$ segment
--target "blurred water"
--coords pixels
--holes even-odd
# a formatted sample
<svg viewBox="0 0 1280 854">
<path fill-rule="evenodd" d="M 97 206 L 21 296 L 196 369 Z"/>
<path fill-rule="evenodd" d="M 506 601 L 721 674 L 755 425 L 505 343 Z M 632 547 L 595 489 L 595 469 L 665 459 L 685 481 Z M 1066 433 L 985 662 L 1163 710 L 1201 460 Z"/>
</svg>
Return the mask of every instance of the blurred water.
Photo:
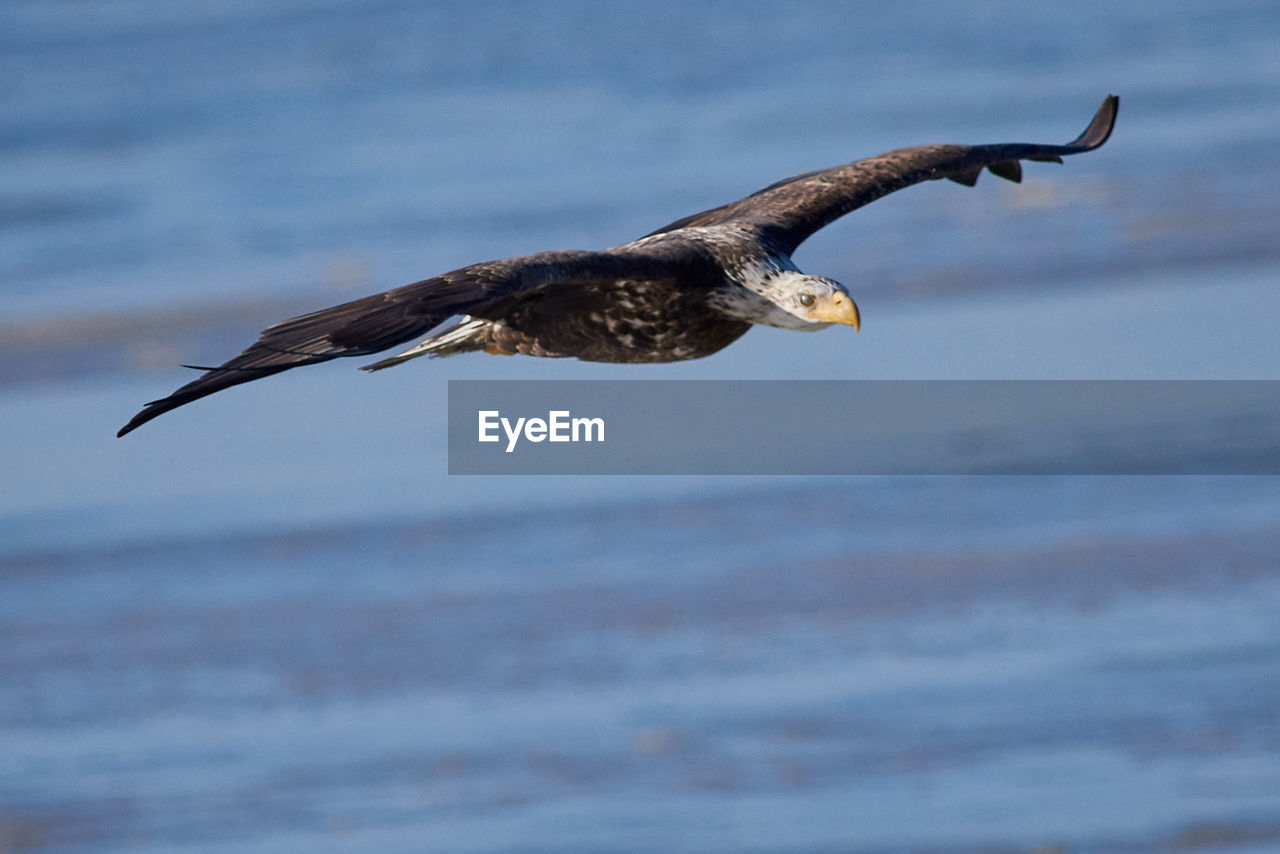
<svg viewBox="0 0 1280 854">
<path fill-rule="evenodd" d="M 446 478 L 443 383 L 449 378 L 1276 378 L 1280 373 L 1275 142 L 1280 138 L 1280 8 L 1265 2 L 902 3 L 44 2 L 0 3 L 0 692 L 0 850 L 352 850 L 1273 851 L 1279 842 L 1280 487 L 1267 478 L 876 479 Z M 273 320 L 476 261 L 548 248 L 610 246 L 793 173 L 912 143 L 1068 140 L 1111 91 L 1124 98 L 1118 130 L 1105 149 L 1058 166 L 1032 165 L 1024 185 L 924 186 L 885 199 L 817 235 L 796 257 L 802 268 L 848 282 L 867 316 L 862 336 L 758 331 L 708 361 L 636 368 L 463 356 L 367 376 L 337 364 L 254 383 L 170 414 L 121 442 L 112 434 L 137 407 L 183 380 L 175 365 L 222 360 Z"/>
</svg>

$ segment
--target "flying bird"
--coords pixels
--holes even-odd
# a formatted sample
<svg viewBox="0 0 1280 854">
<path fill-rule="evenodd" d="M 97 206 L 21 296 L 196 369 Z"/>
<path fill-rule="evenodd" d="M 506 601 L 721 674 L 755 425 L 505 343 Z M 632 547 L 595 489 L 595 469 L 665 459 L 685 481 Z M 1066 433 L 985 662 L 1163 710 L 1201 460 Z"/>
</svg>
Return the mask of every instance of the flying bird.
<svg viewBox="0 0 1280 854">
<path fill-rule="evenodd" d="M 174 391 L 170 396 L 150 402 L 117 433 L 122 436 L 163 413 L 223 389 L 297 367 L 341 357 L 374 354 L 430 333 L 452 317 L 461 319 L 400 354 L 364 367 L 376 371 L 422 355 L 439 356 L 478 351 L 625 363 L 671 362 L 703 357 L 719 351 L 757 324 L 808 332 L 840 323 L 860 328 L 860 311 L 846 288 L 832 279 L 800 273 L 790 257 L 806 238 L 838 218 L 889 193 L 926 180 L 947 179 L 972 187 L 984 168 L 1003 179 L 1021 181 L 1021 161 L 1062 162 L 1062 157 L 1096 149 L 1107 141 L 1117 116 L 1118 97 L 1109 95 L 1081 136 L 1063 146 L 1019 143 L 978 145 L 941 144 L 902 148 L 842 165 L 788 177 L 740 200 L 679 219 L 631 243 L 600 251 L 550 251 L 476 264 L 374 295 L 276 323 L 239 355 Z"/>
</svg>

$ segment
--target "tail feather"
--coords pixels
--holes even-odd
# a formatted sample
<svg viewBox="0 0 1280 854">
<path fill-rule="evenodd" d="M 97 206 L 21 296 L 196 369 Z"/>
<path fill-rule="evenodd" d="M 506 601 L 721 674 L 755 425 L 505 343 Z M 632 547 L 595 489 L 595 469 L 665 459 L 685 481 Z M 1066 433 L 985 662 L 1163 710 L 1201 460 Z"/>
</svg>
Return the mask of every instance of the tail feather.
<svg viewBox="0 0 1280 854">
<path fill-rule="evenodd" d="M 362 366 L 361 370 L 372 372 L 388 368 L 421 356 L 444 356 L 483 349 L 485 345 L 483 331 L 490 322 L 486 320 L 464 316 L 459 323 L 397 355 L 368 365 Z"/>
</svg>

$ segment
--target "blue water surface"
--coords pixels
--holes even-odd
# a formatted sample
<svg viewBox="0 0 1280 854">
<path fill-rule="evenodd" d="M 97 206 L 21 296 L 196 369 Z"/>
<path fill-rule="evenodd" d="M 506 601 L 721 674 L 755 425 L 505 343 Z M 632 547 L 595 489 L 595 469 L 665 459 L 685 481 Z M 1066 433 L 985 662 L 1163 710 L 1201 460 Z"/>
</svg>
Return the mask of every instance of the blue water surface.
<svg viewBox="0 0 1280 854">
<path fill-rule="evenodd" d="M 922 851 L 1265 852 L 1280 846 L 1280 486 L 1271 478 L 465 478 L 446 475 L 444 402 L 447 379 L 791 379 L 1278 379 L 1279 6 L 1266 2 L 1011 3 L 703 2 L 8 2 L 0 5 L 0 701 L 0 851 Z M 1030 164 L 1020 186 L 985 177 L 974 190 L 941 181 L 893 195 L 824 230 L 796 253 L 801 268 L 846 282 L 864 311 L 863 333 L 755 331 L 711 359 L 660 367 L 470 355 L 366 375 L 338 362 L 242 386 L 167 415 L 120 441 L 113 434 L 141 405 L 190 378 L 178 365 L 223 361 L 272 321 L 482 260 L 547 249 L 608 247 L 796 173 L 915 143 L 1070 140 L 1109 91 L 1123 97 L 1118 130 L 1104 149 L 1060 165 Z"/>
</svg>

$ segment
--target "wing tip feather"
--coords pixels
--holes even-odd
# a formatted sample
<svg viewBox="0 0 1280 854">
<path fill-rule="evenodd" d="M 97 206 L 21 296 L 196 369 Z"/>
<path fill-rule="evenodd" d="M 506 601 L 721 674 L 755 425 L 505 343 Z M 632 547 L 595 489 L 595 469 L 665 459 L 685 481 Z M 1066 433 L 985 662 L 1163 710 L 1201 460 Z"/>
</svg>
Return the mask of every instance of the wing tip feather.
<svg viewBox="0 0 1280 854">
<path fill-rule="evenodd" d="M 1022 179 L 1022 171 L 1020 162 L 1015 159 L 992 164 L 987 167 L 990 172 L 999 177 L 1016 183 L 1020 183 Z"/>
<path fill-rule="evenodd" d="M 983 167 L 979 166 L 978 167 L 954 171 L 944 175 L 947 179 L 959 184 L 970 187 L 975 186 L 981 173 Z"/>
<path fill-rule="evenodd" d="M 1102 146 L 1109 138 L 1113 130 L 1118 113 L 1119 96 L 1110 93 L 1104 99 L 1086 129 L 1074 140 L 1066 145 L 1070 147 L 1084 150 L 1091 150 Z"/>
</svg>

